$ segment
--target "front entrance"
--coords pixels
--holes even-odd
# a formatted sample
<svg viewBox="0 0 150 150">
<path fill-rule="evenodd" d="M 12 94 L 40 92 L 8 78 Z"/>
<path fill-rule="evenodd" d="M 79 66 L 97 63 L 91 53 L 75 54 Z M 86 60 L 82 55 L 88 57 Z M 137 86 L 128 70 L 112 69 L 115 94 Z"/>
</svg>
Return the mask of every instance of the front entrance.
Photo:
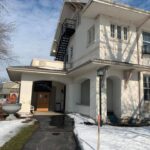
<svg viewBox="0 0 150 150">
<path fill-rule="evenodd" d="M 61 83 L 53 81 L 35 81 L 33 84 L 32 98 L 31 105 L 34 106 L 34 110 L 36 111 L 45 112 L 49 111 L 64 112 L 65 110 L 65 85 Z"/>
<path fill-rule="evenodd" d="M 49 104 L 50 98 L 50 93 L 48 92 L 38 92 L 37 95 L 37 111 L 45 111 L 43 112 L 48 111 Z"/>
</svg>

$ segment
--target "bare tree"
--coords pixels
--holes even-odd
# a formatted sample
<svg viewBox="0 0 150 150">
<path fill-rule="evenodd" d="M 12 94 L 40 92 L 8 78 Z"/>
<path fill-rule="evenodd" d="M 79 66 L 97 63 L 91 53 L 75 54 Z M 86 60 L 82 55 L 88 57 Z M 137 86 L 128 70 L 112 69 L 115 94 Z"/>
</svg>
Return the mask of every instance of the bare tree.
<svg viewBox="0 0 150 150">
<path fill-rule="evenodd" d="M 11 23 L 7 23 L 4 21 L 3 20 L 2 15 L 3 17 L 2 13 L 5 11 L 7 14 L 7 10 L 5 6 L 5 0 L 0 0 L 0 63 L 3 64 L 5 63 L 8 64 L 13 61 L 17 59 L 16 58 L 15 55 L 14 57 L 10 49 L 10 35 L 14 28 L 13 24 Z"/>
</svg>

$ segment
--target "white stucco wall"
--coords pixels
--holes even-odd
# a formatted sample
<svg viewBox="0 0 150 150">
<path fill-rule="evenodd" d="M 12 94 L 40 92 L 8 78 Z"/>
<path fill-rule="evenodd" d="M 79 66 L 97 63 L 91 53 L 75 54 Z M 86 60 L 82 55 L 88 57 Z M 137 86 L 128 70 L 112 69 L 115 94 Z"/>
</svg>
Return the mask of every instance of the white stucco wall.
<svg viewBox="0 0 150 150">
<path fill-rule="evenodd" d="M 101 59 L 117 61 L 123 62 L 127 62 L 135 64 L 137 64 L 137 53 L 136 36 L 136 29 L 134 25 L 129 22 L 121 20 L 121 19 L 112 18 L 107 16 L 101 15 L 100 18 L 100 57 Z M 117 37 L 113 38 L 111 38 L 110 33 L 110 26 L 111 24 L 118 25 L 125 27 L 129 27 L 128 38 L 128 40 L 118 40 Z M 117 32 L 115 32 L 115 35 L 117 35 Z M 122 34 L 123 35 L 123 31 Z M 121 37 L 123 38 L 123 36 Z"/>
<path fill-rule="evenodd" d="M 71 86 L 73 87 L 72 99 L 73 111 L 76 112 L 86 115 L 87 115 L 95 119 L 96 119 L 96 110 L 97 112 L 96 103 L 97 94 L 96 91 L 96 83 L 97 77 L 96 79 L 96 74 L 95 70 L 90 71 L 92 72 L 88 72 L 84 74 L 78 76 L 73 79 L 73 83 L 75 83 Z M 88 107 L 87 105 L 83 105 L 80 103 L 81 99 L 81 82 L 87 79 L 90 79 L 90 104 Z"/>
<path fill-rule="evenodd" d="M 87 17 L 81 17 L 81 21 L 80 25 L 76 28 L 76 31 L 72 38 L 70 40 L 69 44 L 68 49 L 73 46 L 73 60 L 72 58 L 73 67 L 75 67 L 87 61 L 92 59 L 99 58 L 99 38 L 100 34 L 99 21 L 99 17 L 95 19 L 85 18 Z M 87 35 L 89 28 L 93 26 L 94 24 L 95 28 L 95 40 L 92 44 L 88 45 L 87 38 L 88 40 Z"/>
</svg>

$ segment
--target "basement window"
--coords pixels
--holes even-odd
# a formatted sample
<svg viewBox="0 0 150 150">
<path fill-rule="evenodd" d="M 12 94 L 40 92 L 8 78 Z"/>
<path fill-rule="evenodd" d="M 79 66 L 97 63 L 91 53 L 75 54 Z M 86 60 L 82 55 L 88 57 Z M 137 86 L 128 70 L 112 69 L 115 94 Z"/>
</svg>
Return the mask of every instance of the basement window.
<svg viewBox="0 0 150 150">
<path fill-rule="evenodd" d="M 150 76 L 144 76 L 144 82 L 143 80 L 144 84 L 144 100 L 146 101 L 150 101 Z"/>
<path fill-rule="evenodd" d="M 144 32 L 143 33 L 143 53 L 146 54 L 150 54 L 150 33 Z"/>
</svg>

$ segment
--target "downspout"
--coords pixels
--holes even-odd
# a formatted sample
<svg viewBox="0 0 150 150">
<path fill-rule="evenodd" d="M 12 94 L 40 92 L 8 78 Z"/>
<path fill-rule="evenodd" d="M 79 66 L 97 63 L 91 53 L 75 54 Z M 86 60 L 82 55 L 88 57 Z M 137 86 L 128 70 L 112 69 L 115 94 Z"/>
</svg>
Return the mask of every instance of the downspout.
<svg viewBox="0 0 150 150">
<path fill-rule="evenodd" d="M 139 113 L 138 118 L 140 118 L 141 114 L 141 110 L 140 112 L 141 108 L 141 91 L 140 90 L 141 84 L 140 79 L 141 81 L 140 77 L 140 73 L 141 74 L 139 70 L 138 75 L 138 90 L 139 102 L 139 106 L 138 104 L 139 109 L 138 107 Z M 139 36 L 140 36 L 139 32 L 139 28 L 137 28 L 136 31 L 136 35 L 137 49 L 137 62 L 139 66 L 140 64 L 140 55 L 139 42 Z"/>
</svg>

